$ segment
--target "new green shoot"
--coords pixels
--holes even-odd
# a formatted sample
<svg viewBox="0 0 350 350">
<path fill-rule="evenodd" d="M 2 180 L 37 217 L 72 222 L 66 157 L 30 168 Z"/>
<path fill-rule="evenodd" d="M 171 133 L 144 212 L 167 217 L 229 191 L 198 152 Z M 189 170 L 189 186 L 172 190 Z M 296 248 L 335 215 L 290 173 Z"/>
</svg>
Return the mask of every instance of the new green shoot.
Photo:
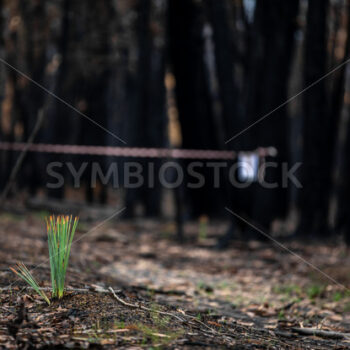
<svg viewBox="0 0 350 350">
<path fill-rule="evenodd" d="M 50 216 L 49 219 L 46 219 L 48 240 L 50 267 L 51 273 L 52 295 L 53 298 L 62 298 L 64 294 L 65 280 L 73 238 L 78 224 L 78 217 L 73 218 L 66 216 Z M 50 304 L 50 300 L 40 288 L 38 284 L 30 272 L 23 263 L 18 263 L 16 268 L 10 268 L 12 272 L 13 272 L 29 284 L 39 295 L 43 297 L 48 304 Z"/>
<path fill-rule="evenodd" d="M 13 272 L 20 277 L 30 285 L 50 306 L 50 301 L 46 294 L 40 288 L 37 282 L 31 273 L 23 263 L 17 263 L 16 269 L 11 267 L 10 268 L 12 272 Z"/>
<path fill-rule="evenodd" d="M 56 218 L 54 216 L 50 216 L 49 220 L 47 220 L 47 228 L 49 252 L 51 273 L 52 291 L 52 297 L 59 299 L 63 297 L 64 292 L 65 278 L 73 239 L 78 223 L 78 218 L 73 219 L 72 217 L 64 216 L 60 216 Z"/>
</svg>

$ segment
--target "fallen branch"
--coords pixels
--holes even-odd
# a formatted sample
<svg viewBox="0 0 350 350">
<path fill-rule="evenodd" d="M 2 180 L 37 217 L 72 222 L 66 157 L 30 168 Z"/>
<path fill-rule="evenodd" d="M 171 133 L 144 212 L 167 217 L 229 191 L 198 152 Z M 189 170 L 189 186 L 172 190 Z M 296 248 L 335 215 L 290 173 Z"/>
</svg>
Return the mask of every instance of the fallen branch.
<svg viewBox="0 0 350 350">
<path fill-rule="evenodd" d="M 317 336 L 325 338 L 336 339 L 350 339 L 350 334 L 348 333 L 344 333 L 332 331 L 328 331 L 312 328 L 292 328 L 292 331 L 299 334 L 304 335 Z"/>
<path fill-rule="evenodd" d="M 109 290 L 112 294 L 114 298 L 115 299 L 121 304 L 128 307 L 135 309 L 140 309 L 149 312 L 154 312 L 162 315 L 169 316 L 175 318 L 181 322 L 185 322 L 185 320 L 178 316 L 174 314 L 157 310 L 151 309 L 141 305 L 137 305 L 126 302 L 117 296 L 115 292 L 112 287 L 109 287 Z"/>
</svg>

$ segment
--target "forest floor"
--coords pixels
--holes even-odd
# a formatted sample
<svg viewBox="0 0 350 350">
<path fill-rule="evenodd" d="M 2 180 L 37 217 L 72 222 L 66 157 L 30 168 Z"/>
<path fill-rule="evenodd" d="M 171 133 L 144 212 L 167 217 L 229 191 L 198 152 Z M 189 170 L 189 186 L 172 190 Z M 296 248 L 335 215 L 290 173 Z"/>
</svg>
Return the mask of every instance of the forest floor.
<svg viewBox="0 0 350 350">
<path fill-rule="evenodd" d="M 110 222 L 91 231 L 99 222 L 81 222 L 76 235 L 67 276 L 68 291 L 61 301 L 55 301 L 49 306 L 9 270 L 18 260 L 25 263 L 44 287 L 50 287 L 48 255 L 42 213 L 33 213 L 26 215 L 0 214 L 0 348 L 45 349 L 79 348 L 108 349 L 202 348 L 215 349 L 350 349 L 350 291 L 334 283 L 293 255 L 269 242 L 250 242 L 234 241 L 226 251 L 215 250 L 216 238 L 225 231 L 227 223 L 212 223 L 204 229 L 195 223 L 186 225 L 187 242 L 183 244 L 176 243 L 174 224 L 144 220 Z M 289 242 L 286 246 L 345 286 L 350 286 L 350 255 L 346 246 L 331 244 L 305 244 Z"/>
</svg>

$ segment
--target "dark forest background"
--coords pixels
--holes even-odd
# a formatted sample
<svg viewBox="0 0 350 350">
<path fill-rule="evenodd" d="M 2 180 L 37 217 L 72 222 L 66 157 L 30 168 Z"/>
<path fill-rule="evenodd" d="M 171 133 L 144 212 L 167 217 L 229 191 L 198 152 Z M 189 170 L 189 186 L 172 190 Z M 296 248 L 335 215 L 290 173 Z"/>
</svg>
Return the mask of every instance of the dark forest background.
<svg viewBox="0 0 350 350">
<path fill-rule="evenodd" d="M 349 106 L 350 70 L 345 64 L 324 79 L 318 80 L 349 58 L 350 40 L 350 1 L 345 0 L 57 0 L 0 0 L 0 57 L 97 122 L 126 141 L 129 147 L 181 147 L 187 149 L 213 149 L 252 150 L 262 146 L 275 146 L 278 150 L 278 164 L 303 162 L 298 175 L 303 186 L 300 191 L 293 187 L 268 190 L 255 185 L 246 190 L 205 187 L 197 190 L 181 189 L 175 196 L 185 218 L 195 218 L 203 214 L 213 217 L 224 217 L 226 205 L 245 215 L 263 228 L 270 229 L 273 222 L 286 219 L 290 213 L 297 213 L 298 223 L 293 226 L 296 235 L 326 237 L 343 232 L 350 242 L 350 139 Z M 122 146 L 120 142 L 45 92 L 13 69 L 0 62 L 0 141 L 25 143 L 36 124 L 39 114 L 43 113 L 44 121 L 35 139 L 36 143 Z M 106 167 L 112 159 L 70 156 L 55 156 L 29 153 L 21 169 L 12 196 L 25 193 L 30 197 L 40 196 L 62 200 L 68 197 L 70 184 L 60 190 L 46 190 L 46 166 L 49 161 L 98 161 Z M 128 208 L 128 215 L 135 215 L 136 206 L 143 206 L 143 216 L 161 217 L 164 191 L 158 187 L 152 190 L 144 188 L 118 193 Z M 0 156 L 0 187 L 4 188 L 19 153 L 1 151 Z M 113 205 L 111 190 L 102 186 L 92 189 L 86 185 L 84 201 Z M 230 142 L 226 141 L 316 81 L 312 87 Z M 280 168 L 266 175 L 280 181 Z M 212 171 L 204 170 L 206 178 L 212 177 Z"/>
</svg>

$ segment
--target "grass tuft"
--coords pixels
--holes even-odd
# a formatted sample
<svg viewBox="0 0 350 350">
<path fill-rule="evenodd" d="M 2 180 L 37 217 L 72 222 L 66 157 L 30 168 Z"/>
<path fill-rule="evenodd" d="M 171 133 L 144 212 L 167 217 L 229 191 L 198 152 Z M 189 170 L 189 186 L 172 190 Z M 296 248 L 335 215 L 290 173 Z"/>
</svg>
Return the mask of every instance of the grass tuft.
<svg viewBox="0 0 350 350">
<path fill-rule="evenodd" d="M 78 217 L 73 220 L 72 216 L 60 216 L 55 219 L 55 216 L 51 216 L 47 221 L 47 228 L 50 263 L 51 272 L 52 292 L 52 297 L 59 299 L 63 297 L 66 272 L 68 264 L 72 242 L 78 223 Z"/>
<path fill-rule="evenodd" d="M 20 277 L 30 285 L 50 306 L 50 301 L 46 294 L 45 294 L 43 290 L 41 290 L 37 282 L 31 273 L 23 263 L 17 263 L 16 269 L 11 267 L 10 268 L 12 272 L 13 272 Z"/>
<path fill-rule="evenodd" d="M 48 240 L 49 256 L 51 273 L 52 297 L 59 299 L 63 297 L 64 293 L 65 280 L 73 238 L 78 224 L 78 218 L 70 216 L 51 216 L 46 220 Z M 40 289 L 38 284 L 30 272 L 23 263 L 18 263 L 16 268 L 10 268 L 12 272 L 13 272 L 27 282 L 39 295 L 43 297 L 49 305 L 50 301 L 44 292 Z"/>
</svg>

